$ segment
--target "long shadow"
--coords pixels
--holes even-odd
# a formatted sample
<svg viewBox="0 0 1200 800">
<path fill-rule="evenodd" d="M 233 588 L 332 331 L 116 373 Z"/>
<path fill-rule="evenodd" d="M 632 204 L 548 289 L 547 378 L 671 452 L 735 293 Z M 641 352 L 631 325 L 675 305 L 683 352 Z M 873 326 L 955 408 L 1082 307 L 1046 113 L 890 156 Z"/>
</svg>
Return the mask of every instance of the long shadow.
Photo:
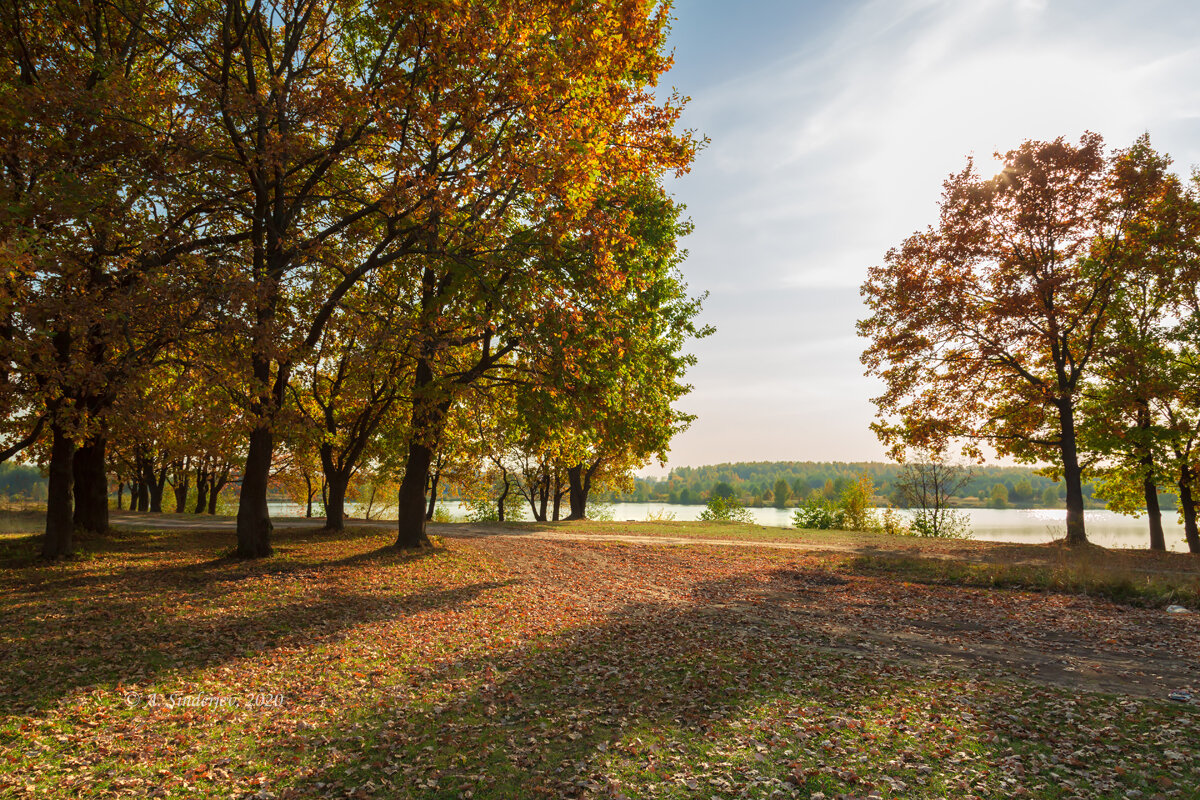
<svg viewBox="0 0 1200 800">
<path fill-rule="evenodd" d="M 60 565 L 5 570 L 0 581 L 0 713 L 9 714 L 45 707 L 79 688 L 130 683 L 148 684 L 177 672 L 214 665 L 284 647 L 308 647 L 338 640 L 354 627 L 449 606 L 460 606 L 512 582 L 484 580 L 452 588 L 414 584 L 411 592 L 401 587 L 380 591 L 359 582 L 363 566 L 373 575 L 395 574 L 388 567 L 437 559 L 443 551 L 432 550 L 410 555 L 386 547 L 338 559 L 290 562 L 285 557 L 250 563 L 213 555 L 200 549 L 187 550 L 181 563 L 143 567 L 101 566 L 98 573 L 89 572 L 89 562 L 72 565 L 66 575 Z M 140 544 L 122 548 L 123 536 L 109 544 L 121 553 L 140 552 Z"/>
<path fill-rule="evenodd" d="M 1018 785 L 999 782 L 1039 765 L 1048 754 L 1062 759 L 1113 719 L 1072 728 L 1081 738 L 1065 735 L 1054 709 L 1037 718 L 1013 704 L 1005 684 L 986 685 L 944 664 L 899 665 L 884 654 L 856 651 L 853 640 L 832 638 L 757 601 L 797 593 L 825 603 L 847 583 L 830 573 L 781 569 L 747 595 L 737 580 L 700 584 L 693 595 L 715 599 L 711 604 L 632 603 L 616 609 L 598 622 L 553 639 L 444 663 L 418 681 L 411 696 L 398 692 L 359 704 L 371 712 L 340 714 L 301 739 L 267 748 L 271 758 L 296 759 L 313 748 L 344 755 L 340 763 L 315 769 L 272 787 L 296 798 L 371 791 L 369 796 L 438 798 L 667 797 L 804 797 L 819 791 L 831 796 L 939 797 L 963 794 L 967 774 L 984 796 L 1007 796 Z M 1117 768 L 1128 753 L 1101 751 L 1078 774 L 1113 786 L 1112 798 L 1167 776 L 1167 765 L 1146 765 L 1139 775 Z M 1049 708 L 1111 710 L 1107 698 L 1083 699 L 1045 692 Z M 963 769 L 941 763 L 955 753 L 971 753 Z M 1057 787 L 1042 787 L 1028 796 L 1059 797 Z"/>
</svg>

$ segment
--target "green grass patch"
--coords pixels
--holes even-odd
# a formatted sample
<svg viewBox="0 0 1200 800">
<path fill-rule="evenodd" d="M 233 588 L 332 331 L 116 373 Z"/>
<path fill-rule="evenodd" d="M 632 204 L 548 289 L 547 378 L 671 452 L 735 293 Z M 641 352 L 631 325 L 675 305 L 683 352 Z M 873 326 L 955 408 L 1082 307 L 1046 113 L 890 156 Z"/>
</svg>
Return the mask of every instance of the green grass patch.
<svg viewBox="0 0 1200 800">
<path fill-rule="evenodd" d="M 1100 597 L 1126 604 L 1146 606 L 1164 606 L 1175 603 L 1194 607 L 1200 603 L 1200 576 L 1186 573 L 1164 573 L 1139 571 L 1120 564 L 1108 564 L 1092 559 L 1060 558 L 1056 564 L 1023 564 L 963 561 L 940 558 L 865 554 L 844 561 L 847 570 L 853 573 L 935 585 L 981 587 L 1056 592 Z"/>
</svg>

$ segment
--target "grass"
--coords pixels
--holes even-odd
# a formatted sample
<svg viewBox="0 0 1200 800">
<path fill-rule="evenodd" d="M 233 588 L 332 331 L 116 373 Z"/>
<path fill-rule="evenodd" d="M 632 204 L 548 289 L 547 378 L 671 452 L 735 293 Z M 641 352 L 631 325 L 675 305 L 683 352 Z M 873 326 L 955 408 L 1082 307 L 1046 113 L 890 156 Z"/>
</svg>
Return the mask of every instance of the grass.
<svg viewBox="0 0 1200 800">
<path fill-rule="evenodd" d="M 863 555 L 847 560 L 846 565 L 849 570 L 865 575 L 886 576 L 899 580 L 946 585 L 1045 591 L 1096 596 L 1122 603 L 1160 607 L 1175 603 L 1195 607 L 1200 604 L 1200 574 L 1193 572 L 1148 572 L 1109 562 L 1107 558 L 1059 552 L 1047 557 L 1048 564 L 1018 564 L 999 562 L 976 563 L 936 558 L 925 558 L 890 555 Z"/>
<path fill-rule="evenodd" d="M 1046 635 L 1045 651 L 1064 648 L 1067 636 L 1135 653 L 1150 636 L 1164 649 L 1193 656 L 1200 636 L 1192 621 L 1096 601 L 989 589 L 975 567 L 1021 566 L 977 561 L 956 572 L 944 558 L 885 558 L 878 554 L 513 538 L 440 541 L 432 551 L 406 555 L 390 549 L 391 532 L 365 529 L 338 534 L 279 530 L 276 557 L 259 563 L 222 558 L 234 539 L 229 531 L 123 532 L 85 542 L 86 557 L 56 566 L 27 561 L 18 546 L 0 562 L 0 796 L 367 798 L 769 798 L 813 795 L 896 798 L 1052 798 L 1197 797 L 1200 714 L 1137 692 L 1095 693 L 1019 678 L 1026 670 L 976 665 L 909 647 L 893 619 L 929 626 L 943 607 L 953 624 L 974 619 L 982 633 L 1028 642 Z M 621 523 L 567 528 L 612 534 Z M 1115 633 L 1114 619 L 1129 627 L 1128 642 Z M 946 575 L 969 588 L 941 586 Z"/>
<path fill-rule="evenodd" d="M 1090 595 L 1138 605 L 1161 606 L 1176 603 L 1200 607 L 1200 557 L 1181 553 L 1159 553 L 1126 549 L 1110 550 L 1095 546 L 1071 548 L 1058 544 L 1031 545 L 969 540 L 945 540 L 849 531 L 777 529 L 754 525 L 689 522 L 574 522 L 553 524 L 513 523 L 508 529 L 534 532 L 583 534 L 593 536 L 713 540 L 785 544 L 856 553 L 853 558 L 837 560 L 839 568 L 866 574 L 937 585 L 1020 589 Z"/>
</svg>

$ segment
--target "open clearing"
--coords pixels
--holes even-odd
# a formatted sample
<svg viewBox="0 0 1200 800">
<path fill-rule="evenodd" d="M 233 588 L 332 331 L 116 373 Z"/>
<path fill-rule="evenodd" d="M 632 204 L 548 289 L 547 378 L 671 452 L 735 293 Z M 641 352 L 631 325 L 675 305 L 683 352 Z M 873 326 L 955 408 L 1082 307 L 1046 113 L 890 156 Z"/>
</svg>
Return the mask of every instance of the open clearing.
<svg viewBox="0 0 1200 800">
<path fill-rule="evenodd" d="M 254 563 L 224 559 L 234 536 L 216 530 L 131 530 L 84 543 L 85 556 L 53 567 L 30 562 L 31 539 L 7 536 L 0 580 L 0 796 L 29 797 L 751 797 L 1046 797 L 1198 797 L 1199 707 L 1165 700 L 1171 690 L 1199 694 L 1200 614 L 1167 615 L 1151 595 L 1134 595 L 1140 606 L 1075 593 L 947 583 L 1075 570 L 1080 586 L 1109 585 L 1106 569 L 1119 569 L 1124 581 L 1157 581 L 1186 596 L 1197 579 L 1196 559 L 967 543 L 928 543 L 838 534 L 753 544 L 757 529 L 729 527 L 724 538 L 702 526 L 584 523 L 562 526 L 438 526 L 439 547 L 413 556 L 392 551 L 390 528 L 362 527 L 338 536 L 303 527 L 277 531 L 277 557 Z"/>
</svg>

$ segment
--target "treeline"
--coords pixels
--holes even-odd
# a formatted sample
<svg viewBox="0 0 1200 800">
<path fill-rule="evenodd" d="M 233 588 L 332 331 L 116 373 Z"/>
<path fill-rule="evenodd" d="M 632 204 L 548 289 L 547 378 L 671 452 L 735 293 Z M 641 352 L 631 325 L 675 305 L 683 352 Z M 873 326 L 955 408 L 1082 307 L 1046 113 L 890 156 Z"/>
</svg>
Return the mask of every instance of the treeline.
<svg viewBox="0 0 1200 800">
<path fill-rule="evenodd" d="M 1065 489 L 1067 542 L 1086 545 L 1084 482 L 1090 478 L 1109 506 L 1118 511 L 1146 511 L 1151 549 L 1165 550 L 1162 491 L 1176 494 L 1190 552 L 1200 553 L 1195 497 L 1200 466 L 1200 216 L 1200 172 L 1183 180 L 1144 135 L 1128 148 L 1106 154 L 1100 136 L 1088 132 L 1078 141 L 1029 141 L 1004 156 L 1004 169 L 995 176 L 980 176 L 971 163 L 946 181 L 937 223 L 909 237 L 873 269 L 861 290 L 871 315 L 858 324 L 869 345 L 862 357 L 868 373 L 883 381 L 874 430 L 897 458 L 909 451 L 936 455 L 957 447 L 976 455 L 984 444 L 1022 460 L 1052 464 Z"/>
<path fill-rule="evenodd" d="M 0 463 L 0 498 L 8 500 L 29 500 L 33 501 L 46 500 L 46 482 L 39 470 L 28 466 L 9 463 Z"/>
<path fill-rule="evenodd" d="M 16 456 L 42 466 L 47 476 L 46 558 L 71 553 L 73 529 L 106 529 L 110 495 L 139 509 L 213 511 L 225 487 L 237 488 L 237 554 L 257 558 L 272 553 L 268 494 L 281 487 L 308 504 L 321 497 L 330 528 L 341 528 L 347 495 L 387 497 L 397 504 L 400 548 L 426 545 L 425 521 L 446 482 L 503 506 L 509 493 L 525 495 L 536 515 L 583 514 L 589 491 L 664 452 L 672 434 L 690 420 L 671 406 L 686 391 L 684 342 L 708 331 L 693 323 L 700 306 L 681 280 L 677 242 L 689 226 L 662 187 L 663 176 L 687 170 L 700 141 L 677 125 L 683 99 L 651 90 L 672 62 L 666 47 L 670 4 L 617 0 L 579 5 L 540 0 L 478 4 L 300 2 L 98 0 L 86 3 L 25 3 L 5 6 L 0 122 L 4 150 L 0 210 L 0 462 Z"/>
<path fill-rule="evenodd" d="M 801 505 L 814 494 L 830 499 L 838 497 L 865 473 L 874 484 L 877 502 L 903 507 L 905 503 L 895 486 L 903 465 L 884 462 L 737 462 L 674 469 L 664 478 L 635 478 L 631 490 L 607 492 L 603 497 L 610 502 L 656 502 L 677 504 L 704 504 L 717 493 L 726 496 L 725 486 L 731 487 L 737 499 L 746 506 L 787 508 Z M 1031 468 L 975 465 L 970 467 L 971 479 L 954 495 L 962 506 L 985 506 L 997 508 L 1064 508 L 1065 489 L 1062 483 L 1040 474 Z M 1083 488 L 1088 507 L 1100 507 L 1104 501 L 1093 496 L 1094 486 L 1089 482 Z"/>
</svg>

